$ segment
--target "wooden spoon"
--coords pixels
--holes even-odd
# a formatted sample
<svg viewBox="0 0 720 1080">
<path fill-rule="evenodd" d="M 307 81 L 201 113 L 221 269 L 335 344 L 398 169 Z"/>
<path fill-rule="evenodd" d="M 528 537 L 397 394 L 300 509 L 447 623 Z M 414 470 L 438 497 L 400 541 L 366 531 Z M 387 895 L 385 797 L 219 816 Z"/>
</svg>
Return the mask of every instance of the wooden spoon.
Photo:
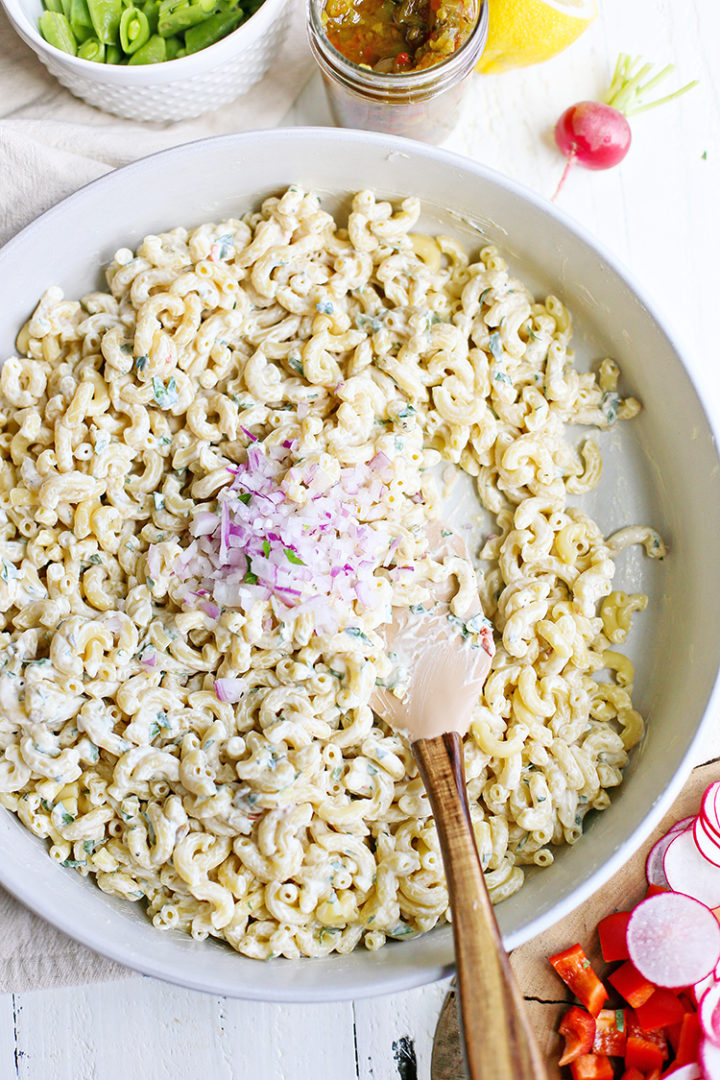
<svg viewBox="0 0 720 1080">
<path fill-rule="evenodd" d="M 468 731 L 471 713 L 489 670 L 492 652 L 463 635 L 456 622 L 451 621 L 446 586 L 432 586 L 437 601 L 431 611 L 416 613 L 396 608 L 393 621 L 386 630 L 387 651 L 396 654 L 406 676 L 402 699 L 388 689 L 377 688 L 371 701 L 372 708 L 394 728 L 407 734 L 429 797 L 438 832 L 449 893 L 457 968 L 457 986 L 466 1064 L 470 1080 L 546 1080 L 547 1074 L 506 955 L 487 891 L 473 833 L 465 783 L 461 737 Z"/>
</svg>

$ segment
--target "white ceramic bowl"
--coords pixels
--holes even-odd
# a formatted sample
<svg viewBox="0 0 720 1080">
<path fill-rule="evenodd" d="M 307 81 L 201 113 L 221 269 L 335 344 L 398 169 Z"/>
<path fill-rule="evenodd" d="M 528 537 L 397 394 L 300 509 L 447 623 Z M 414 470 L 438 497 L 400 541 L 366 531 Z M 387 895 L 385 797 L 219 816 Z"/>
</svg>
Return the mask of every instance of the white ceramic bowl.
<svg viewBox="0 0 720 1080">
<path fill-rule="evenodd" d="M 279 54 L 289 23 L 292 0 L 268 0 L 242 25 L 216 44 L 189 56 L 158 64 L 132 66 L 100 64 L 69 55 L 47 43 L 38 32 L 38 19 L 43 9 L 41 0 L 0 0 L 1 4 L 14 28 L 50 72 L 72 93 L 100 109 L 133 120 L 156 122 L 175 121 L 198 116 L 233 100 L 246 92 L 262 78 Z"/>
<path fill-rule="evenodd" d="M 602 441 L 606 469 L 599 489 L 583 502 L 605 531 L 636 521 L 658 526 L 671 550 L 664 563 L 650 562 L 634 548 L 619 560 L 617 587 L 647 590 L 651 601 L 633 631 L 637 705 L 649 719 L 647 736 L 635 752 L 609 810 L 589 817 L 585 835 L 574 847 L 560 849 L 552 867 L 530 875 L 524 888 L 496 909 L 507 947 L 513 947 L 534 936 L 586 899 L 623 863 L 657 823 L 682 785 L 714 690 L 720 654 L 720 610 L 712 583 L 720 563 L 720 471 L 711 425 L 662 318 L 615 259 L 551 204 L 503 177 L 440 149 L 372 133 L 303 128 L 236 135 L 189 144 L 138 162 L 99 179 L 43 215 L 0 251 L 0 358 L 12 353 L 14 335 L 47 285 L 58 282 L 72 298 L 98 285 L 101 269 L 119 246 L 131 246 L 148 232 L 236 215 L 292 182 L 317 189 L 330 210 L 347 205 L 346 194 L 366 185 L 387 196 L 417 194 L 425 203 L 424 227 L 451 233 L 472 246 L 493 240 L 503 248 L 516 272 L 538 290 L 561 295 L 573 312 L 578 356 L 587 360 L 609 355 L 620 360 L 627 389 L 642 398 L 645 411 L 630 424 L 618 425 Z M 89 881 L 49 860 L 44 843 L 30 834 L 12 814 L 0 813 L 0 882 L 29 906 L 81 942 L 143 972 L 212 993 L 267 1000 L 321 1001 L 387 993 L 426 983 L 449 973 L 453 956 L 451 934 L 447 926 L 410 941 L 319 960 L 250 961 L 211 939 L 200 944 L 177 932 L 159 933 L 134 905 L 106 896 Z"/>
</svg>

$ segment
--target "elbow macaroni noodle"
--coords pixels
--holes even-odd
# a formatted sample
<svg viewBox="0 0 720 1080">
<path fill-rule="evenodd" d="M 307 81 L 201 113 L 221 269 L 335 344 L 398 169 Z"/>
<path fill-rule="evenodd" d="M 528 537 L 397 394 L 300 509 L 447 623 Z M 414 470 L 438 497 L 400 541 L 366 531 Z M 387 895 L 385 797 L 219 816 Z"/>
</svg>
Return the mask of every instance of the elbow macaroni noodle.
<svg viewBox="0 0 720 1080">
<path fill-rule="evenodd" d="M 464 748 L 477 843 L 494 903 L 521 887 L 526 865 L 548 866 L 556 845 L 577 841 L 588 809 L 604 809 L 644 725 L 632 702 L 633 665 L 617 650 L 647 598 L 612 590 L 615 555 L 630 543 L 661 557 L 663 543 L 652 529 L 631 526 L 606 540 L 597 524 L 566 499 L 598 484 L 603 462 L 593 439 L 574 449 L 564 431 L 571 422 L 606 428 L 639 412 L 638 402 L 618 396 L 618 367 L 607 359 L 593 375 L 573 367 L 570 315 L 555 296 L 538 303 L 490 246 L 474 261 L 453 239 L 414 234 L 420 205 L 411 197 L 396 208 L 365 190 L 354 197 L 347 226 L 341 229 L 314 196 L 294 187 L 241 219 L 147 237 L 135 253 L 121 248 L 107 269 L 108 290 L 73 301 L 48 288 L 0 372 L 2 560 L 0 564 L 0 801 L 50 845 L 50 855 L 119 897 L 144 901 L 155 927 L 216 936 L 250 957 L 322 955 L 416 935 L 448 917 L 448 901 L 436 831 L 408 743 L 373 714 L 368 703 L 376 682 L 391 669 L 380 635 L 392 603 L 417 604 L 425 595 L 411 573 L 423 559 L 430 581 L 453 576 L 459 610 L 474 595 L 495 627 L 497 651 Z M 386 454 L 393 474 L 373 512 L 394 540 L 394 561 L 377 568 L 377 595 L 355 608 L 353 631 L 319 629 L 311 609 L 284 623 L 271 600 L 214 611 L 182 603 L 175 571 L 196 506 L 211 508 L 254 437 L 267 448 L 291 445 L 294 459 L 316 463 L 331 484 L 341 470 Z M 442 459 L 470 473 L 498 528 L 482 547 L 483 576 L 462 558 L 435 562 L 424 538 L 440 502 L 431 468 Z M 217 678 L 242 679 L 244 691 L 235 704 L 218 699 Z M 309 497 L 288 471 L 285 498 Z"/>
</svg>

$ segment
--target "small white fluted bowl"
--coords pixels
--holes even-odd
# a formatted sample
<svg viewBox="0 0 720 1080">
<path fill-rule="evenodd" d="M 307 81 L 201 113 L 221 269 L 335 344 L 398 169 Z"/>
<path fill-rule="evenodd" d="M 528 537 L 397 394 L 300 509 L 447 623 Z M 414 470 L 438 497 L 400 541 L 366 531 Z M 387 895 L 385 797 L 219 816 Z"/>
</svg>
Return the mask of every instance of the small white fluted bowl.
<svg viewBox="0 0 720 1080">
<path fill-rule="evenodd" d="M 669 809 L 697 756 L 696 745 L 704 729 L 717 720 L 720 611 L 715 583 L 720 563 L 720 430 L 708 416 L 665 320 L 638 283 L 598 241 L 553 204 L 507 178 L 446 151 L 397 137 L 350 130 L 300 128 L 229 135 L 176 147 L 105 175 L 44 214 L 0 250 L 0 360 L 12 354 L 15 336 L 47 286 L 58 284 L 70 298 L 100 286 L 102 269 L 119 247 L 135 247 L 145 234 L 239 216 L 292 183 L 317 191 L 328 211 L 347 214 L 349 193 L 370 186 L 382 197 L 419 196 L 424 206 L 418 229 L 453 236 L 471 250 L 498 243 L 512 270 L 540 296 L 558 295 L 572 310 L 577 358 L 582 366 L 607 355 L 619 360 L 625 389 L 644 401 L 640 417 L 603 435 L 603 481 L 581 501 L 606 535 L 633 522 L 653 524 L 668 542 L 670 556 L 661 562 L 645 558 L 635 546 L 619 558 L 615 588 L 649 594 L 648 610 L 636 619 L 627 651 L 635 663 L 634 702 L 649 722 L 607 810 L 587 817 L 585 834 L 576 845 L 558 848 L 553 866 L 529 874 L 525 887 L 498 906 L 497 917 L 507 948 L 533 938 L 587 899 L 631 856 Z M 92 949 L 145 973 L 203 991 L 265 1001 L 334 1001 L 410 989 L 446 975 L 453 969 L 451 928 L 442 926 L 414 939 L 322 959 L 254 961 L 213 939 L 198 942 L 180 932 L 155 930 L 139 906 L 105 894 L 91 881 L 49 859 L 46 843 L 31 834 L 13 814 L 0 807 L 0 884 L 43 917 Z"/>
<path fill-rule="evenodd" d="M 38 21 L 43 9 L 41 0 L 0 0 L 1 5 L 15 30 L 35 53 L 51 74 L 71 92 L 99 109 L 133 120 L 153 122 L 176 121 L 195 117 L 228 103 L 245 93 L 263 77 L 279 53 L 289 24 L 292 0 L 266 0 L 248 20 L 219 42 L 189 56 L 157 64 L 131 66 L 94 63 L 65 53 L 46 42 L 38 31 Z"/>
</svg>

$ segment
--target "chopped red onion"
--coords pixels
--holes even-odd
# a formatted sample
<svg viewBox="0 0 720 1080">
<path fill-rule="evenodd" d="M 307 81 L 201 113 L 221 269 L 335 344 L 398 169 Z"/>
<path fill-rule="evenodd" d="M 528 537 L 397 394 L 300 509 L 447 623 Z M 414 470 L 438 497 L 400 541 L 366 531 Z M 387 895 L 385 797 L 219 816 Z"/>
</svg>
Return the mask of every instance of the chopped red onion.
<svg viewBox="0 0 720 1080">
<path fill-rule="evenodd" d="M 246 680 L 238 677 L 227 677 L 215 679 L 215 690 L 218 700 L 223 703 L 229 703 L 233 704 L 239 702 L 244 695 L 247 687 Z"/>
<path fill-rule="evenodd" d="M 203 508 L 194 516 L 190 532 L 196 540 L 173 564 L 179 577 L 187 582 L 187 596 L 196 595 L 201 587 L 209 597 L 198 606 L 207 613 L 223 606 L 248 611 L 258 599 L 278 598 L 286 608 L 301 613 L 312 609 L 317 625 L 335 630 L 358 613 L 355 604 L 364 609 L 370 606 L 377 591 L 373 587 L 375 570 L 386 563 L 399 541 L 391 538 L 383 522 L 363 520 L 382 500 L 387 489 L 382 471 L 392 466 L 388 456 L 378 453 L 371 463 L 343 467 L 336 483 L 314 462 L 291 464 L 292 441 L 286 439 L 284 445 L 267 448 L 256 441 L 247 450 L 246 462 L 237 466 L 233 482 L 218 493 L 216 513 Z M 287 498 L 284 483 L 307 493 L 305 502 Z"/>
</svg>

